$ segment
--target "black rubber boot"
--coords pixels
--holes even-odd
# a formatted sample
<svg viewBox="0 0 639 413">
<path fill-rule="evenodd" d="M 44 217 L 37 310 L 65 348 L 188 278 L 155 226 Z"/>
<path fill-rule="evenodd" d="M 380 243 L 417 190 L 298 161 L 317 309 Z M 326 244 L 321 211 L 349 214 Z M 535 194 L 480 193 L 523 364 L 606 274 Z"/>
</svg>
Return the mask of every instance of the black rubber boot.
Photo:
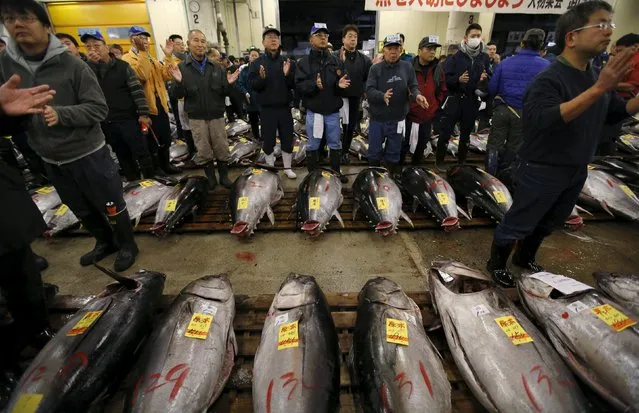
<svg viewBox="0 0 639 413">
<path fill-rule="evenodd" d="M 118 251 L 113 232 L 107 221 L 102 215 L 97 214 L 93 214 L 81 220 L 83 226 L 96 240 L 96 244 L 93 250 L 83 255 L 80 259 L 80 264 L 83 266 L 87 266 L 100 261 L 110 255 Z"/>
<path fill-rule="evenodd" d="M 401 164 L 387 162 L 387 166 L 392 178 L 397 182 L 401 182 L 402 166 Z"/>
<path fill-rule="evenodd" d="M 507 288 L 511 288 L 515 286 L 513 277 L 507 266 L 507 262 L 513 247 L 512 243 L 506 246 L 498 246 L 494 241 L 491 247 L 491 256 L 487 263 L 487 269 L 496 283 L 501 286 Z"/>
<path fill-rule="evenodd" d="M 47 269 L 49 265 L 47 260 L 45 258 L 34 253 L 35 260 L 39 271 L 43 271 Z"/>
<path fill-rule="evenodd" d="M 307 151 L 306 162 L 306 164 L 308 172 L 310 172 L 314 170 L 318 167 L 319 159 L 319 155 L 318 151 Z"/>
<path fill-rule="evenodd" d="M 156 153 L 153 153 L 151 159 L 152 159 L 153 169 L 153 175 L 155 176 L 164 177 L 168 175 L 163 171 L 161 167 L 160 168 L 161 163 L 159 159 L 159 155 L 156 151 Z"/>
<path fill-rule="evenodd" d="M 139 251 L 134 236 L 130 217 L 127 208 L 114 215 L 109 217 L 110 222 L 113 227 L 114 231 L 119 247 L 119 251 L 114 263 L 114 271 L 119 272 L 125 271 L 132 266 Z"/>
<path fill-rule="evenodd" d="M 195 146 L 193 136 L 191 131 L 189 130 L 183 130 L 183 135 L 189 151 L 190 156 L 192 157 L 197 151 L 196 147 Z"/>
<path fill-rule="evenodd" d="M 536 262 L 536 254 L 543 241 L 544 237 L 534 233 L 520 241 L 513 257 L 512 263 L 520 267 L 526 269 L 535 273 L 544 271 L 543 267 Z"/>
<path fill-rule="evenodd" d="M 211 162 L 204 167 L 204 171 L 208 179 L 209 185 L 209 190 L 214 190 L 217 185 L 217 181 L 215 173 L 215 169 L 213 163 Z"/>
<path fill-rule="evenodd" d="M 132 159 L 124 159 L 124 156 L 123 159 L 118 159 L 119 161 L 122 174 L 128 182 L 137 181 L 140 177 L 138 167 Z"/>
<path fill-rule="evenodd" d="M 380 167 L 381 165 L 381 161 L 373 161 L 369 160 L 369 166 L 374 167 Z"/>
<path fill-rule="evenodd" d="M 348 178 L 341 173 L 341 166 L 342 150 L 336 150 L 330 149 L 330 161 L 331 169 L 335 170 L 339 175 L 340 180 L 343 184 L 348 183 Z"/>
<path fill-rule="evenodd" d="M 459 141 L 458 154 L 457 153 L 458 164 L 461 165 L 465 164 L 467 156 L 469 144 L 469 139 L 465 140 L 460 139 Z"/>
<path fill-rule="evenodd" d="M 425 139 L 421 139 L 420 141 L 419 139 L 412 157 L 411 162 L 412 165 L 418 165 L 422 163 L 424 155 L 424 152 L 428 143 L 429 142 Z"/>
<path fill-rule="evenodd" d="M 158 150 L 158 159 L 160 167 L 164 173 L 169 174 L 176 174 L 181 172 L 181 169 L 176 167 L 170 163 L 170 156 L 169 149 L 161 146 Z"/>
<path fill-rule="evenodd" d="M 349 137 L 349 134 L 347 132 L 349 125 L 343 125 L 343 129 L 344 131 L 343 135 L 342 142 L 343 153 L 341 163 L 342 164 L 346 165 L 350 163 L 349 153 L 350 145 L 351 147 L 353 137 L 351 133 Z"/>
<path fill-rule="evenodd" d="M 499 151 L 495 150 L 488 150 L 485 160 L 485 164 L 486 172 L 496 177 L 499 169 Z"/>
<path fill-rule="evenodd" d="M 448 142 L 449 141 L 440 136 L 437 143 L 436 154 L 436 167 L 439 172 L 446 172 L 445 159 L 447 150 Z"/>
<path fill-rule="evenodd" d="M 138 161 L 139 166 L 142 173 L 143 178 L 148 179 L 153 178 L 155 175 L 155 170 L 153 162 L 153 159 L 149 156 L 147 157 L 139 158 Z"/>
<path fill-rule="evenodd" d="M 234 183 L 230 181 L 228 177 L 228 164 L 227 162 L 217 161 L 217 165 L 219 176 L 219 183 L 223 186 L 228 189 L 231 189 Z"/>
</svg>

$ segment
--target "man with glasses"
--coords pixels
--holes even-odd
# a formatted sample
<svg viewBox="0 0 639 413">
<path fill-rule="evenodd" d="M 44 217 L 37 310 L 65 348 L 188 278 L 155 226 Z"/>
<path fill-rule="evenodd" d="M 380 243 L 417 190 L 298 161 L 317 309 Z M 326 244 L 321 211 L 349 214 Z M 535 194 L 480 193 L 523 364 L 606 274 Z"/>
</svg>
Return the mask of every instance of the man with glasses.
<svg viewBox="0 0 639 413">
<path fill-rule="evenodd" d="M 342 99 L 338 94 L 338 89 L 347 89 L 351 83 L 340 60 L 327 51 L 329 32 L 325 23 L 316 23 L 311 27 L 310 40 L 312 48 L 309 55 L 303 57 L 299 60 L 295 77 L 296 87 L 303 100 L 303 105 L 307 108 L 306 119 L 306 129 L 309 140 L 307 151 L 307 167 L 309 172 L 318 167 L 319 161 L 318 151 L 323 134 L 326 132 L 326 138 L 330 151 L 330 167 L 339 174 L 342 182 L 347 184 L 348 178 L 341 174 L 340 169 L 342 148 L 339 111 L 343 104 Z"/>
<path fill-rule="evenodd" d="M 496 281 L 503 286 L 514 286 L 513 278 L 506 265 L 513 246 L 518 242 L 518 247 L 512 262 L 528 271 L 538 272 L 544 270 L 536 261 L 535 256 L 543 240 L 569 216 L 587 177 L 587 165 L 592 159 L 605 123 L 612 124 L 639 111 L 639 97 L 625 102 L 613 92 L 631 67 L 631 51 L 619 53 L 606 65 L 597 78 L 590 66 L 591 59 L 604 51 L 610 43 L 614 27 L 611 7 L 606 1 L 590 1 L 576 6 L 560 17 L 557 23 L 556 36 L 557 46 L 561 52 L 556 61 L 536 77 L 525 94 L 522 114 L 523 142 L 518 152 L 519 160 L 514 176 L 517 185 L 514 194 L 514 202 L 495 232 L 490 258 L 487 267 Z"/>
</svg>

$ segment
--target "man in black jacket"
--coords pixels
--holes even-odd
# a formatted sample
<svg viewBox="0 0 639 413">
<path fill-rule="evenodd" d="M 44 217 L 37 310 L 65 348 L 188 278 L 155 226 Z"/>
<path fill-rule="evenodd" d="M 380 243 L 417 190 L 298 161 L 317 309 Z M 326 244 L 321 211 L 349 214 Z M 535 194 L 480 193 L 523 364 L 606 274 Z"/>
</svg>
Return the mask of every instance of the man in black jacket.
<svg viewBox="0 0 639 413">
<path fill-rule="evenodd" d="M 311 29 L 310 36 L 310 41 L 312 48 L 309 55 L 303 57 L 299 60 L 295 76 L 296 87 L 303 100 L 303 105 L 307 109 L 306 118 L 306 129 L 309 140 L 307 151 L 307 167 L 309 171 L 315 169 L 319 162 L 318 151 L 324 130 L 330 151 L 330 158 L 331 168 L 340 174 L 340 178 L 343 183 L 349 182 L 347 178 L 341 174 L 340 169 L 342 147 L 339 111 L 343 103 L 341 98 L 338 94 L 340 89 L 346 89 L 351 85 L 342 62 L 327 51 L 329 33 L 325 23 L 315 23 Z"/>
<path fill-rule="evenodd" d="M 362 53 L 356 50 L 359 32 L 357 26 L 351 24 L 344 27 L 342 34 L 343 47 L 333 54 L 343 62 L 347 76 L 351 82 L 350 86 L 342 91 L 341 96 L 343 96 L 342 119 L 343 137 L 342 141 L 343 153 L 342 163 L 347 164 L 349 160 L 348 152 L 350 148 L 354 132 L 356 127 L 359 122 L 359 115 L 361 98 L 365 91 L 365 84 L 372 64 L 371 59 Z"/>
<path fill-rule="evenodd" d="M 41 276 L 31 246 L 32 241 L 43 233 L 46 227 L 41 215 L 25 188 L 25 184 L 20 171 L 10 166 L 4 161 L 5 148 L 0 146 L 0 228 L 0 286 L 5 295 L 8 309 L 14 321 L 7 325 L 0 326 L 0 370 L 0 408 L 10 394 L 18 379 L 20 372 L 17 364 L 21 349 L 28 344 L 40 344 L 51 336 L 48 326 L 47 312 Z M 46 84 L 29 89 L 17 89 L 21 79 L 15 74 L 0 87 L 0 136 L 18 133 L 22 128 L 21 122 L 26 121 L 26 115 L 42 114 L 44 105 L 52 100 L 54 93 Z M 0 145 L 10 142 L 5 139 L 0 139 Z M 9 143 L 7 150 L 11 156 L 11 147 Z"/>
<path fill-rule="evenodd" d="M 460 137 L 458 153 L 458 163 L 463 164 L 466 158 L 470 140 L 470 136 L 477 118 L 480 104 L 480 96 L 487 95 L 487 83 L 490 73 L 490 64 L 488 55 L 483 52 L 483 43 L 481 39 L 482 29 L 479 24 L 473 23 L 467 27 L 464 38 L 460 45 L 460 50 L 454 55 L 445 60 L 445 72 L 448 91 L 448 97 L 442 106 L 441 131 L 438 141 L 436 153 L 436 160 L 437 168 L 441 171 L 445 170 L 444 161 L 448 143 L 456 123 L 460 121 Z"/>
<path fill-rule="evenodd" d="M 263 147 L 267 164 L 273 166 L 275 162 L 275 156 L 273 152 L 278 130 L 281 143 L 284 171 L 288 178 L 295 179 L 296 175 L 291 169 L 293 154 L 293 121 L 291 113 L 291 106 L 293 97 L 292 92 L 294 88 L 295 70 L 294 62 L 280 55 L 280 32 L 276 27 L 269 26 L 264 29 L 263 36 L 263 45 L 266 51 L 249 66 L 248 81 L 250 86 L 257 94 L 257 102 L 260 108 L 260 117 L 262 124 L 261 134 L 263 141 Z"/>
<path fill-rule="evenodd" d="M 213 163 L 216 159 L 220 184 L 227 188 L 231 188 L 232 184 L 228 177 L 228 163 L 230 156 L 228 141 L 225 128 L 224 114 L 225 108 L 225 97 L 229 95 L 230 85 L 236 81 L 241 72 L 237 71 L 233 74 L 228 73 L 220 66 L 209 60 L 206 55 L 206 37 L 199 29 L 189 31 L 187 43 L 190 52 L 186 59 L 177 66 L 169 68 L 175 80 L 174 93 L 177 98 L 184 98 L 184 107 L 189 117 L 192 132 L 197 150 L 197 158 L 196 163 L 203 165 L 212 190 L 217 184 Z"/>
<path fill-rule="evenodd" d="M 154 175 L 153 162 L 146 141 L 141 132 L 140 124 L 150 125 L 149 110 L 141 84 L 137 75 L 129 64 L 110 55 L 109 49 L 100 31 L 89 31 L 82 35 L 81 40 L 86 46 L 88 53 L 88 63 L 96 75 L 101 88 L 105 96 L 109 111 L 106 119 L 102 124 L 102 129 L 108 142 L 115 152 L 128 180 L 139 179 L 138 165 L 144 177 L 149 178 Z"/>
</svg>

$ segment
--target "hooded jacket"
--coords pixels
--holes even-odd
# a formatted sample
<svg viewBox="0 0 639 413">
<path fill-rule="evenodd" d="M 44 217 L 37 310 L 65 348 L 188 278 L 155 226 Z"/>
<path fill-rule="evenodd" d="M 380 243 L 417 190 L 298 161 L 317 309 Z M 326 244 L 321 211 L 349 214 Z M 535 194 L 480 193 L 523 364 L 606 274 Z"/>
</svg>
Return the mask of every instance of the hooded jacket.
<svg viewBox="0 0 639 413">
<path fill-rule="evenodd" d="M 5 52 L 0 54 L 0 85 L 15 73 L 21 77 L 20 88 L 30 88 L 37 85 L 48 84 L 56 93 L 49 105 L 57 112 L 59 120 L 57 125 L 48 127 L 42 114 L 28 116 L 27 128 L 30 147 L 48 163 L 61 164 L 72 162 L 95 152 L 104 146 L 105 139 L 99 123 L 107 118 L 108 109 L 105 98 L 95 75 L 87 64 L 69 53 L 64 45 L 54 35 L 49 35 L 49 45 L 43 60 L 37 63 L 27 61 L 21 49 L 11 38 Z"/>
<path fill-rule="evenodd" d="M 297 89 L 303 100 L 303 105 L 312 112 L 324 115 L 329 115 L 338 112 L 343 104 L 338 85 L 339 80 L 344 74 L 344 67 L 341 61 L 325 50 L 318 50 L 312 49 L 309 55 L 301 58 L 298 62 L 297 69 L 295 73 L 295 84 Z M 323 87 L 321 90 L 318 88 L 316 82 L 319 73 Z"/>
</svg>

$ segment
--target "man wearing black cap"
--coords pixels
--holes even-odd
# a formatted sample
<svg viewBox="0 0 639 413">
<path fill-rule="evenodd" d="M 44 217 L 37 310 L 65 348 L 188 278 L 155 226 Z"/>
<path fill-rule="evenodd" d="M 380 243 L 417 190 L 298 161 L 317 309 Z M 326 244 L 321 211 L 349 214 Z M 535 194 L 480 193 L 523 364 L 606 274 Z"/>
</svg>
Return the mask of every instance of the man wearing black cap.
<svg viewBox="0 0 639 413">
<path fill-rule="evenodd" d="M 108 47 L 100 31 L 89 31 L 82 35 L 81 39 L 88 51 L 88 63 L 96 75 L 106 99 L 109 110 L 107 118 L 102 124 L 102 128 L 108 142 L 115 152 L 128 180 L 139 179 L 139 169 L 146 179 L 154 175 L 153 163 L 145 140 L 142 135 L 140 124 L 150 126 L 149 110 L 141 84 L 137 75 L 129 64 L 110 55 Z"/>
<path fill-rule="evenodd" d="M 429 105 L 426 99 L 419 90 L 414 68 L 410 63 L 400 60 L 401 44 L 399 34 L 385 36 L 383 52 L 383 61 L 371 67 L 366 86 L 366 91 L 370 108 L 369 141 L 368 158 L 370 166 L 380 166 L 382 158 L 386 160 L 386 165 L 395 178 L 401 173 L 400 159 L 405 128 L 405 120 L 409 110 L 409 99 L 415 101 L 422 109 L 427 109 Z"/>
<path fill-rule="evenodd" d="M 240 74 L 237 84 L 238 89 L 245 95 L 245 105 L 252 131 L 253 137 L 259 141 L 261 141 L 260 128 L 260 110 L 256 92 L 249 83 L 249 73 L 250 71 L 248 65 L 244 65 L 239 68 Z M 248 59 L 249 64 L 260 58 L 260 49 L 254 46 L 250 46 Z"/>
<path fill-rule="evenodd" d="M 340 174 L 340 178 L 343 183 L 349 182 L 347 178 L 341 174 L 340 169 L 342 147 L 339 111 L 343 104 L 342 99 L 338 94 L 338 89 L 347 89 L 351 83 L 340 60 L 327 51 L 329 32 L 325 23 L 316 23 L 311 27 L 310 40 L 312 48 L 309 55 L 303 57 L 299 60 L 295 78 L 296 87 L 303 100 L 303 105 L 307 108 L 306 119 L 306 130 L 309 141 L 307 149 L 307 167 L 309 171 L 315 169 L 319 163 L 318 151 L 322 137 L 325 131 L 328 145 L 330 149 L 330 160 L 331 168 Z"/>
<path fill-rule="evenodd" d="M 249 85 L 256 91 L 262 125 L 263 150 L 266 155 L 266 161 L 270 166 L 274 165 L 275 159 L 273 152 L 278 130 L 282 149 L 282 157 L 287 177 L 295 179 L 296 175 L 291 168 L 293 155 L 293 121 L 291 113 L 291 105 L 293 97 L 291 90 L 295 88 L 295 62 L 281 55 L 280 32 L 277 28 L 269 26 L 264 29 L 263 38 L 264 53 L 250 64 L 248 76 Z"/>
<path fill-rule="evenodd" d="M 427 108 L 423 108 L 416 102 L 410 102 L 410 109 L 406 119 L 405 136 L 400 164 L 404 165 L 404 157 L 409 151 L 412 141 L 411 137 L 416 135 L 417 139 L 412 158 L 412 165 L 420 164 L 432 131 L 432 126 L 435 115 L 446 94 L 447 90 L 443 68 L 436 57 L 436 51 L 441 45 L 436 42 L 434 36 L 422 38 L 418 47 L 418 54 L 411 63 L 414 69 L 420 92 L 426 99 L 429 104 Z"/>
</svg>

